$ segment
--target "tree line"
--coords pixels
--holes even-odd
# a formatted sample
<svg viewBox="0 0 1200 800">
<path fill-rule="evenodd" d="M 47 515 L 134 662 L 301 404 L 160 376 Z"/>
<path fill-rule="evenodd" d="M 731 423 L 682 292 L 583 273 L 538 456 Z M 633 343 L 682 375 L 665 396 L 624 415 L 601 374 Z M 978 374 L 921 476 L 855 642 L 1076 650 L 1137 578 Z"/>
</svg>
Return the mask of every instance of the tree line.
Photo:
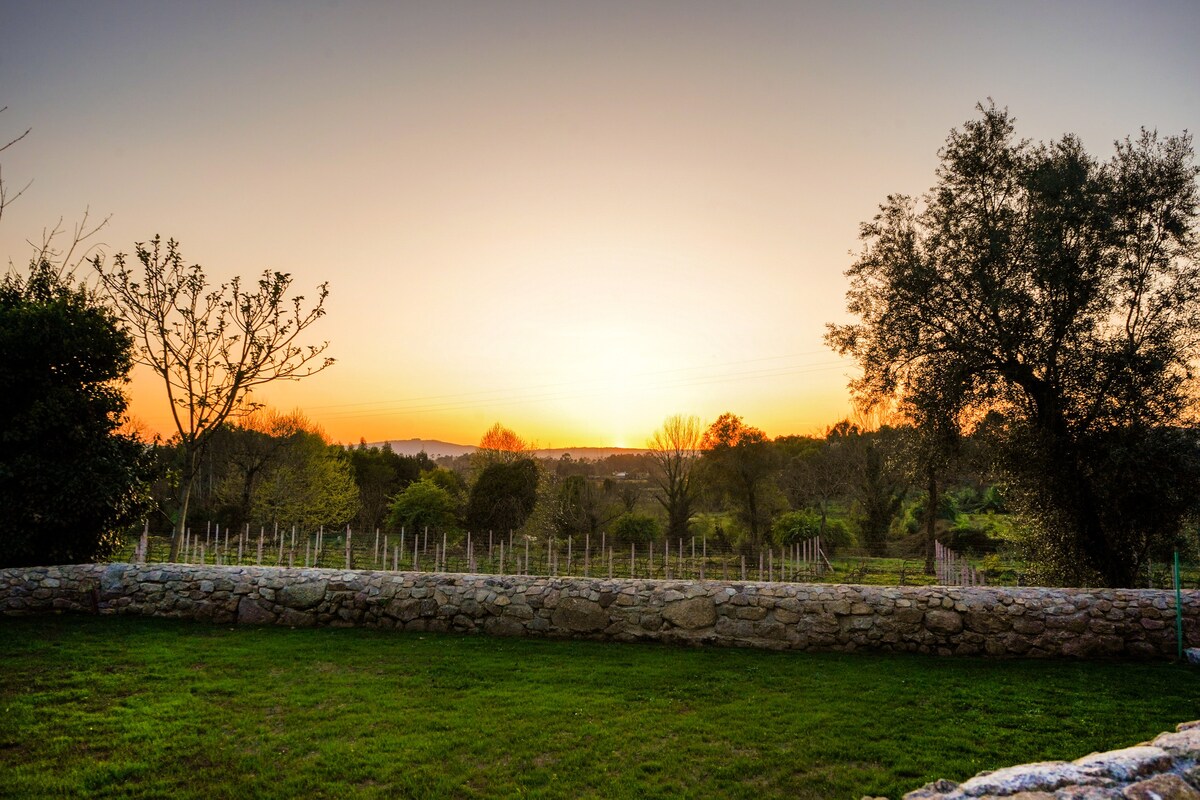
<svg viewBox="0 0 1200 800">
<path fill-rule="evenodd" d="M 945 140 L 933 187 L 922 196 L 890 195 L 861 230 L 862 249 L 848 271 L 850 323 L 829 326 L 827 343 L 862 368 L 851 388 L 862 417 L 889 424 L 837 423 L 820 436 L 770 437 L 730 412 L 707 424 L 688 416 L 670 417 L 648 443 L 646 454 L 615 463 L 535 459 L 527 442 L 499 424 L 485 434 L 475 455 L 458 460 L 400 456 L 384 448 L 336 446 L 303 414 L 272 411 L 255 402 L 253 390 L 272 381 L 304 379 L 333 365 L 325 342 L 304 342 L 324 311 L 326 284 L 307 301 L 286 273 L 266 269 L 256 280 L 212 284 L 202 266 L 185 262 L 179 244 L 156 236 L 110 258 L 88 251 L 86 224 L 60 249 L 53 230 L 23 269 L 9 268 L 0 293 L 0 564 L 29 564 L 87 560 L 111 556 L 127 528 L 149 515 L 171 529 L 173 558 L 189 525 L 202 516 L 228 525 L 510 531 L 532 536 L 612 535 L 618 542 L 709 537 L 730 547 L 758 548 L 819 534 L 829 544 L 879 553 L 898 546 L 930 555 L 934 537 L 984 548 L 1008 540 L 1026 556 L 1032 581 L 1129 586 L 1148 560 L 1195 547 L 1200 475 L 1195 364 L 1200 353 L 1200 268 L 1197 262 L 1197 168 L 1189 135 L 1161 137 L 1151 130 L 1118 142 L 1109 160 L 1095 159 L 1073 135 L 1047 143 L 1017 139 L 1013 116 L 989 103 Z M 149 442 L 131 427 L 121 386 L 135 363 L 160 377 L 176 429 L 167 442 Z M 0 182 L 0 214 L 17 196 Z"/>
<path fill-rule="evenodd" d="M 840 548 L 863 554 L 931 558 L 934 537 L 958 549 L 984 553 L 1017 546 L 1020 527 L 991 473 L 988 439 L 983 433 L 962 438 L 955 455 L 938 470 L 937 506 L 930 510 L 920 446 L 921 432 L 910 424 L 869 426 L 843 420 L 820 435 L 770 437 L 730 413 L 705 426 L 698 418 L 679 415 L 667 419 L 642 451 L 599 458 L 539 458 L 531 444 L 499 423 L 482 436 L 476 453 L 458 457 L 396 454 L 389 446 L 334 445 L 304 415 L 261 411 L 221 427 L 201 461 L 191 507 L 191 525 L 218 524 L 224 529 L 334 531 L 431 533 L 454 544 L 473 532 L 475 541 L 510 537 L 545 542 L 552 538 L 624 545 L 703 538 L 714 549 L 750 554 L 819 536 L 831 556 Z M 158 492 L 159 529 L 177 526 L 177 495 L 166 481 Z M 177 444 L 157 448 L 167 475 L 185 455 Z"/>
</svg>

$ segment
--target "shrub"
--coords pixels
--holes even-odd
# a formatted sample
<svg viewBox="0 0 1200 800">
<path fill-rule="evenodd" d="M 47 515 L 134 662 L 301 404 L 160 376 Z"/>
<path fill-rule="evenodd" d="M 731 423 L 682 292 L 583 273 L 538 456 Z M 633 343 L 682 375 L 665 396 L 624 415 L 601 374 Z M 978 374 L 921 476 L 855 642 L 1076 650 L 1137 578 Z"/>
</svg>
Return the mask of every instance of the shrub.
<svg viewBox="0 0 1200 800">
<path fill-rule="evenodd" d="M 657 519 L 649 515 L 634 513 L 627 513 L 615 520 L 609 530 L 614 540 L 628 544 L 641 544 L 656 540 L 661 536 L 661 528 Z"/>
<path fill-rule="evenodd" d="M 784 513 L 777 517 L 772 527 L 772 539 L 777 544 L 791 544 L 817 536 L 821 537 L 824 550 L 830 558 L 838 547 L 849 547 L 855 545 L 855 539 L 844 520 L 825 518 L 823 530 L 821 515 L 812 508 Z"/>
</svg>

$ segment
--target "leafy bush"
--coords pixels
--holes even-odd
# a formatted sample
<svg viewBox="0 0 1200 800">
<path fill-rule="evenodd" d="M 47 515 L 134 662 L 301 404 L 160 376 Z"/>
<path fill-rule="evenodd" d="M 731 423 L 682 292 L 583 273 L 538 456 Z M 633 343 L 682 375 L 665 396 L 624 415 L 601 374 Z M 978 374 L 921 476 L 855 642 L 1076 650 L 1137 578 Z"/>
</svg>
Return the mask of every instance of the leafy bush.
<svg viewBox="0 0 1200 800">
<path fill-rule="evenodd" d="M 628 544 L 641 544 L 656 540 L 661 537 L 661 527 L 657 519 L 649 515 L 634 513 L 627 513 L 616 519 L 610 529 L 611 536 L 616 541 Z"/>
<path fill-rule="evenodd" d="M 806 509 L 784 513 L 777 517 L 772 527 L 772 538 L 775 543 L 785 545 L 820 536 L 827 555 L 831 556 L 838 547 L 849 547 L 855 545 L 855 538 L 844 520 L 825 518 L 823 530 L 821 516 L 816 510 Z"/>
<path fill-rule="evenodd" d="M 389 512 L 388 522 L 393 529 L 397 530 L 403 527 L 414 534 L 427 527 L 440 531 L 453 531 L 456 527 L 456 512 L 458 504 L 452 495 L 428 476 L 409 485 L 393 500 Z"/>
<path fill-rule="evenodd" d="M 149 504 L 149 484 L 156 472 L 152 448 L 119 430 L 127 401 L 120 387 L 131 366 L 131 341 L 111 312 L 90 291 L 63 278 L 55 267 L 44 261 L 32 264 L 28 276 L 12 272 L 0 282 L 0 526 L 0 567 L 82 563 L 111 556 L 121 544 L 121 533 L 141 519 Z"/>
</svg>

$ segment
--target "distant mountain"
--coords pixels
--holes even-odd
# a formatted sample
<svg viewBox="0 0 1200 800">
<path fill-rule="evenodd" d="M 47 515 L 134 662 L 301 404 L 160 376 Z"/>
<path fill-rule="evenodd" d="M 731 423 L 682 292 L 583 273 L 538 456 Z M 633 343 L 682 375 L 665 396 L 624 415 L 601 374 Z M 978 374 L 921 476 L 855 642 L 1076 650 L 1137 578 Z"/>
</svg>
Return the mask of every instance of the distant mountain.
<svg viewBox="0 0 1200 800">
<path fill-rule="evenodd" d="M 463 445 L 436 440 L 426 440 L 416 438 L 405 440 L 391 440 L 387 441 L 393 451 L 401 455 L 414 456 L 423 451 L 433 458 L 441 456 L 458 456 L 475 452 L 478 448 L 473 445 Z M 556 460 L 569 453 L 574 459 L 600 460 L 613 455 L 646 453 L 645 449 L 632 448 L 570 447 L 564 448 L 542 449 L 532 452 L 536 457 Z M 368 447 L 381 447 L 384 442 L 368 443 Z"/>
<path fill-rule="evenodd" d="M 473 453 L 477 448 L 472 445 L 463 445 L 445 442 L 438 440 L 426 440 L 416 438 L 407 440 L 391 440 L 387 442 L 395 453 L 408 456 L 414 456 L 423 451 L 433 458 L 441 456 L 458 456 Z M 375 447 L 382 446 L 385 442 L 368 443 L 368 447 Z"/>
<path fill-rule="evenodd" d="M 558 448 L 537 450 L 533 452 L 537 457 L 557 460 L 565 454 L 569 454 L 575 460 L 587 459 L 592 460 L 600 460 L 613 455 L 634 454 L 640 454 L 650 452 L 643 448 L 621 448 L 613 447 L 609 448 L 583 447 L 569 448 Z"/>
</svg>

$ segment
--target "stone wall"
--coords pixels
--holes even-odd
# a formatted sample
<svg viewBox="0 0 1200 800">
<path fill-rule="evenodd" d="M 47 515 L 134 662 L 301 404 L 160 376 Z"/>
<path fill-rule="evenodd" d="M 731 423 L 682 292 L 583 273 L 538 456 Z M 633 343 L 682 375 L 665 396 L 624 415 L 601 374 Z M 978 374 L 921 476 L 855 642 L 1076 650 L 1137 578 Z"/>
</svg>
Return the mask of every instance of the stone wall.
<svg viewBox="0 0 1200 800">
<path fill-rule="evenodd" d="M 905 795 L 903 800 L 954 800 L 1008 798 L 1015 800 L 1200 800 L 1200 721 L 1179 724 L 1175 732 L 1163 733 L 1151 741 L 1119 750 L 1088 755 L 1071 762 L 1042 762 L 983 772 L 960 784 L 942 779 Z M 862 800 L 887 800 L 881 798 Z"/>
<path fill-rule="evenodd" d="M 981 587 L 895 587 L 707 581 L 617 580 L 164 564 L 110 564 L 0 570 L 0 615 L 26 614 L 58 610 L 107 614 L 135 614 L 234 623 L 304 626 L 360 626 L 407 630 L 473 632 L 505 636 L 540 636 L 809 650 L 873 650 L 923 652 L 941 655 L 1173 657 L 1176 651 L 1174 593 L 1155 590 L 1089 590 Z M 1200 644 L 1200 591 L 1184 592 L 1184 646 Z"/>
</svg>

